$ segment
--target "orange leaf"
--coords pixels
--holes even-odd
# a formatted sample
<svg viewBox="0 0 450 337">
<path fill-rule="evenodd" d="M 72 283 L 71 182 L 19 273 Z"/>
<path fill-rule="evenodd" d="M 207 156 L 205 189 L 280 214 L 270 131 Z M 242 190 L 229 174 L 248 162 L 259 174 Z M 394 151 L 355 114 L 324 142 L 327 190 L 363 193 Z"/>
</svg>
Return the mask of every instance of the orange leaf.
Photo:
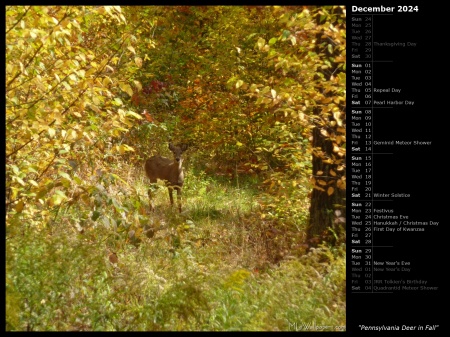
<svg viewBox="0 0 450 337">
<path fill-rule="evenodd" d="M 144 110 L 142 113 L 148 122 L 154 122 L 154 118 L 150 115 L 152 114 L 149 114 L 147 110 Z"/>
<path fill-rule="evenodd" d="M 114 253 L 110 253 L 109 258 L 110 262 L 114 264 L 117 264 L 118 260 L 117 254 L 113 252 Z"/>
<path fill-rule="evenodd" d="M 328 197 L 329 196 L 331 196 L 334 192 L 334 188 L 330 186 L 327 190 Z"/>
</svg>

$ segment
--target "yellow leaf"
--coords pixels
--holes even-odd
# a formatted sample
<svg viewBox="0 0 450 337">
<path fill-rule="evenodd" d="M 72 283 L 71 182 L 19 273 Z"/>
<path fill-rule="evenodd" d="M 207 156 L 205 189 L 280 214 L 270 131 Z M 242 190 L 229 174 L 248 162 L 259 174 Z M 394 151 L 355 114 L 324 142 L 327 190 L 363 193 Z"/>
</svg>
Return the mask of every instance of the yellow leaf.
<svg viewBox="0 0 450 337">
<path fill-rule="evenodd" d="M 273 89 L 271 89 L 271 93 L 274 100 L 276 97 L 276 91 Z"/>
<path fill-rule="evenodd" d="M 101 62 L 99 66 L 99 69 L 101 69 L 105 68 L 108 62 L 108 59 L 107 58 L 102 61 Z M 94 63 L 93 61 L 91 64 Z"/>
<path fill-rule="evenodd" d="M 69 80 L 70 79 L 75 82 L 77 81 L 77 78 L 75 74 L 70 74 L 69 76 Z"/>
<path fill-rule="evenodd" d="M 101 112 L 99 108 L 95 105 L 93 104 L 91 104 L 89 105 L 91 109 L 95 112 L 99 114 L 101 114 Z M 80 115 L 79 117 L 81 117 Z"/>
<path fill-rule="evenodd" d="M 331 176 L 336 176 L 336 173 L 332 170 L 330 168 L 330 172 L 329 172 Z"/>
<path fill-rule="evenodd" d="M 329 196 L 331 196 L 334 192 L 334 188 L 330 186 L 327 190 L 328 197 Z"/>
<path fill-rule="evenodd" d="M 244 145 L 240 142 L 237 142 L 236 145 L 240 147 L 240 146 Z"/>
<path fill-rule="evenodd" d="M 32 179 L 28 180 L 28 184 L 29 183 L 34 186 L 37 187 L 39 186 L 37 182 L 34 180 L 30 180 Z"/>
<path fill-rule="evenodd" d="M 291 36 L 290 38 L 292 45 L 296 45 L 296 37 L 295 36 Z"/>
<path fill-rule="evenodd" d="M 55 135 L 55 129 L 54 129 L 50 127 L 49 126 L 48 130 L 49 135 L 52 139 Z"/>
<path fill-rule="evenodd" d="M 124 144 L 126 152 L 127 151 L 135 152 L 134 148 L 125 144 Z"/>
<path fill-rule="evenodd" d="M 341 179 L 340 178 L 337 182 L 337 187 L 343 190 L 347 189 L 346 188 L 346 184 L 345 180 Z"/>
<path fill-rule="evenodd" d="M 244 82 L 242 80 L 238 80 L 236 83 L 236 88 L 238 88 L 242 86 Z"/>
<path fill-rule="evenodd" d="M 265 39 L 261 38 L 259 38 L 257 42 L 257 45 L 259 49 L 262 49 L 264 47 L 265 43 Z"/>
<path fill-rule="evenodd" d="M 142 85 L 139 81 L 135 80 L 133 82 L 138 91 L 142 91 Z"/>
<path fill-rule="evenodd" d="M 140 57 L 136 57 L 134 60 L 136 65 L 140 68 L 142 67 L 142 59 Z"/>
<path fill-rule="evenodd" d="M 129 50 L 134 54 L 136 54 L 134 47 L 130 46 L 128 46 L 127 49 Z"/>
<path fill-rule="evenodd" d="M 321 129 L 320 131 L 321 135 L 325 137 L 329 137 L 329 136 L 328 132 L 324 129 Z"/>
<path fill-rule="evenodd" d="M 270 98 L 266 97 L 264 98 L 263 98 L 262 102 L 265 104 L 270 104 L 272 101 Z"/>
<path fill-rule="evenodd" d="M 322 191 L 326 191 L 322 188 L 317 186 L 313 186 L 314 189 L 324 192 Z"/>
<path fill-rule="evenodd" d="M 70 181 L 72 180 L 70 176 L 70 175 L 65 172 L 63 172 L 59 171 L 58 174 L 62 177 Z"/>
<path fill-rule="evenodd" d="M 12 171 L 13 169 L 14 174 L 18 175 L 20 171 L 18 167 L 15 165 L 11 165 Z"/>
<path fill-rule="evenodd" d="M 142 119 L 143 117 L 141 115 L 134 112 L 130 110 L 129 109 L 126 113 L 127 116 L 130 115 L 137 119 Z M 119 110 L 121 110 L 120 108 Z"/>
<path fill-rule="evenodd" d="M 109 77 L 105 77 L 103 80 L 102 85 L 105 87 L 107 87 L 109 83 L 111 83 L 112 82 L 110 78 Z M 93 100 L 94 104 L 99 104 L 99 102 L 98 98 L 94 98 Z"/>
<path fill-rule="evenodd" d="M 133 96 L 133 91 L 130 85 L 127 84 L 126 89 L 126 91 L 130 97 Z"/>
<path fill-rule="evenodd" d="M 43 198 L 47 193 L 48 191 L 47 187 L 44 187 L 40 189 L 37 194 L 35 198 L 36 201 Z"/>
<path fill-rule="evenodd" d="M 74 130 L 70 130 L 69 133 L 69 139 L 74 140 L 76 140 L 78 136 L 76 131 Z"/>
<path fill-rule="evenodd" d="M 51 199 L 49 201 L 51 205 L 52 206 L 56 206 L 61 204 L 61 203 L 64 199 L 64 197 L 58 194 L 54 194 L 56 195 L 53 195 Z"/>
<path fill-rule="evenodd" d="M 130 85 L 128 84 L 123 84 L 123 83 L 119 85 L 120 89 L 125 92 L 130 96 L 132 96 L 133 95 L 133 91 Z"/>
<path fill-rule="evenodd" d="M 66 82 L 62 82 L 63 85 L 66 89 L 67 90 L 69 91 L 72 90 L 71 86 Z"/>
<path fill-rule="evenodd" d="M 37 29 L 32 29 L 30 32 L 30 36 L 34 39 L 37 37 L 36 30 Z"/>
<path fill-rule="evenodd" d="M 121 154 L 124 154 L 125 153 L 125 149 L 123 145 L 119 145 L 116 147 L 117 151 Z"/>
<path fill-rule="evenodd" d="M 23 186 L 24 186 L 27 184 L 23 181 L 24 180 L 18 177 L 13 177 L 17 182 Z"/>
<path fill-rule="evenodd" d="M 340 118 L 341 116 L 341 112 L 339 111 L 335 111 L 337 112 L 333 112 L 333 115 L 335 119 L 340 127 L 342 126 L 342 119 Z"/>
</svg>

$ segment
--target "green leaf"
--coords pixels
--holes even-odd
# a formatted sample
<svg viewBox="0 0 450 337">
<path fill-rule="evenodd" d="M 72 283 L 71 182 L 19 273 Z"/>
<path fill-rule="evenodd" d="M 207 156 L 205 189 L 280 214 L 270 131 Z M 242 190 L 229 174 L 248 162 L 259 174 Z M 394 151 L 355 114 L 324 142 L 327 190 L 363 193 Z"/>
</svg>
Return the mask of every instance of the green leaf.
<svg viewBox="0 0 450 337">
<path fill-rule="evenodd" d="M 264 47 L 265 43 L 265 39 L 261 38 L 259 38 L 257 42 L 257 46 L 260 50 L 261 49 Z"/>
<path fill-rule="evenodd" d="M 13 171 L 14 174 L 18 175 L 20 171 L 18 167 L 15 165 L 11 165 L 11 167 Z"/>
<path fill-rule="evenodd" d="M 59 171 L 58 174 L 62 177 L 70 181 L 72 180 L 70 176 L 70 175 L 65 172 L 63 172 Z"/>
<path fill-rule="evenodd" d="M 123 104 L 122 100 L 119 98 L 118 97 L 114 98 L 114 101 L 113 101 L 115 105 L 120 106 L 124 105 Z"/>
<path fill-rule="evenodd" d="M 66 200 L 66 196 L 63 194 L 62 196 L 60 193 L 56 193 L 58 194 L 53 195 L 51 199 L 52 204 L 58 206 L 56 205 L 60 205 L 65 198 Z M 59 192 L 61 191 L 56 191 Z"/>
</svg>

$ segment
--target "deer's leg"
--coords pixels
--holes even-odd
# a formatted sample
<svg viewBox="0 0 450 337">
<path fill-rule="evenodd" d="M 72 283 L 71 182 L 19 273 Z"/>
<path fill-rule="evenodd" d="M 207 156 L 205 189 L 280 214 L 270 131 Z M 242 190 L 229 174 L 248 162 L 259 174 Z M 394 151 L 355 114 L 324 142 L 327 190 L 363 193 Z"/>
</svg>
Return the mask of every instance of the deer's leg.
<svg viewBox="0 0 450 337">
<path fill-rule="evenodd" d="M 178 187 L 177 190 L 178 207 L 180 214 L 181 212 L 181 188 Z"/>
<path fill-rule="evenodd" d="M 174 187 L 170 186 L 168 187 L 170 200 L 171 205 L 172 207 L 174 203 L 173 198 L 173 188 Z"/>
</svg>

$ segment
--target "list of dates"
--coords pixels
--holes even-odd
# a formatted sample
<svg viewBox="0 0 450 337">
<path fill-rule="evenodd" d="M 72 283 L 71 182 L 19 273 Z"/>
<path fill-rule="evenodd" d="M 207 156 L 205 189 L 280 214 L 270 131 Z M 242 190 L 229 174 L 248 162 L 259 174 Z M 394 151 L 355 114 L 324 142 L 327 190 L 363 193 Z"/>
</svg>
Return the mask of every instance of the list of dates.
<svg viewBox="0 0 450 337">
<path fill-rule="evenodd" d="M 431 154 L 437 151 L 438 142 L 429 128 L 427 115 L 434 112 L 427 110 L 429 98 L 421 92 L 420 87 L 428 84 L 423 82 L 419 85 L 416 81 L 422 70 L 410 71 L 422 63 L 423 41 L 415 29 L 398 29 L 416 25 L 419 11 L 417 6 L 365 8 L 353 6 L 348 24 L 349 29 L 347 78 L 349 82 L 347 100 L 350 106 L 348 120 L 349 183 L 348 187 L 349 201 L 348 205 L 349 223 L 348 229 L 350 292 L 354 294 L 400 293 L 413 295 L 438 293 L 440 285 L 435 276 L 437 272 L 435 248 L 429 246 L 440 234 L 443 220 L 438 212 L 433 209 L 432 171 L 427 163 L 433 160 Z"/>
</svg>

